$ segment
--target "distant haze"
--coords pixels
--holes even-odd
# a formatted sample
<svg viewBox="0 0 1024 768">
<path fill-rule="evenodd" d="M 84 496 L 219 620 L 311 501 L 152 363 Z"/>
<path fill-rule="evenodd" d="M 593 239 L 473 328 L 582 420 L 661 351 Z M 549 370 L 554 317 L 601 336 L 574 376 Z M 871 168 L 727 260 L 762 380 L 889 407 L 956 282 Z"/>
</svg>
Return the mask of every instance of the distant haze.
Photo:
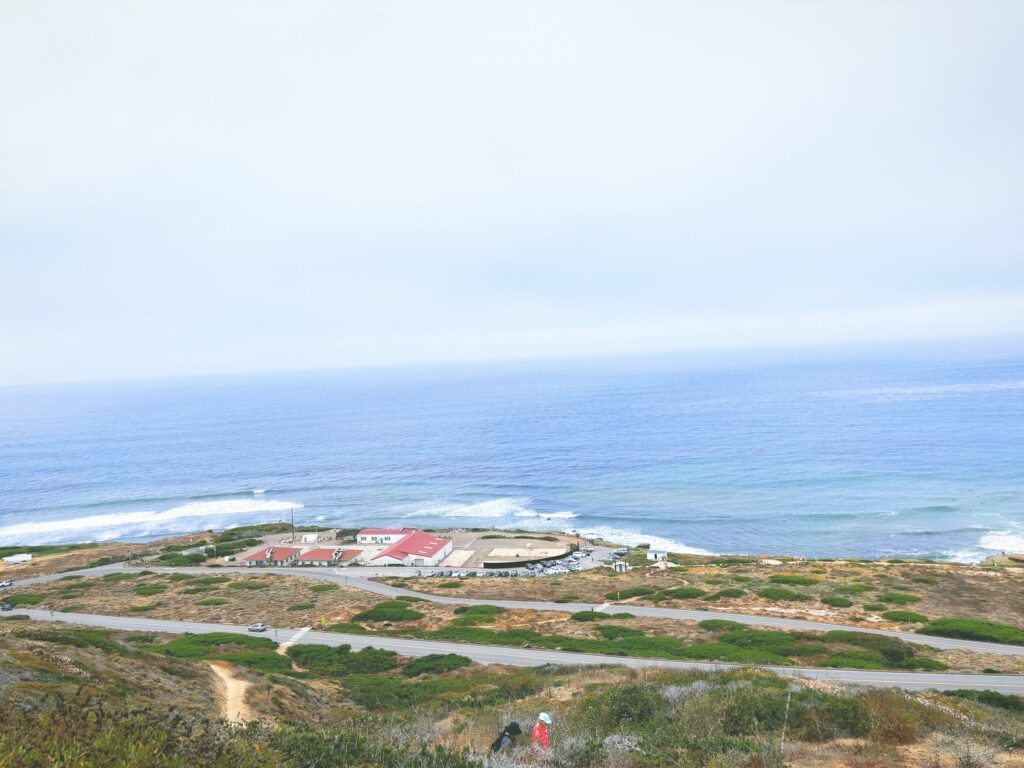
<svg viewBox="0 0 1024 768">
<path fill-rule="evenodd" d="M 568 2 L 388 2 L 47 2 L 4 2 L 0 38 L 0 384 L 389 364 L 1024 334 L 1024 45 L 1024 4 L 1017 2 L 730 2 Z"/>
</svg>

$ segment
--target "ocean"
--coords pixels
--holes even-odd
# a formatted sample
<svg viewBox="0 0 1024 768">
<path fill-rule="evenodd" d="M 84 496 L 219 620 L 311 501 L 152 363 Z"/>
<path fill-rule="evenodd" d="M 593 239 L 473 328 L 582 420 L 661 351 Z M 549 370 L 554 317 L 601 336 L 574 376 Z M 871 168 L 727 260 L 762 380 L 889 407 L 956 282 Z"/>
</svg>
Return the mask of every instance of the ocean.
<svg viewBox="0 0 1024 768">
<path fill-rule="evenodd" d="M 0 389 L 0 546 L 151 537 L 294 517 L 296 523 L 578 530 L 585 534 L 697 553 L 779 553 L 827 557 L 923 556 L 969 563 L 1003 550 L 1024 551 L 1024 354 L 1018 349 L 930 348 L 924 349 L 859 349 L 783 354 L 689 355 L 591 361 L 446 366 Z"/>
</svg>

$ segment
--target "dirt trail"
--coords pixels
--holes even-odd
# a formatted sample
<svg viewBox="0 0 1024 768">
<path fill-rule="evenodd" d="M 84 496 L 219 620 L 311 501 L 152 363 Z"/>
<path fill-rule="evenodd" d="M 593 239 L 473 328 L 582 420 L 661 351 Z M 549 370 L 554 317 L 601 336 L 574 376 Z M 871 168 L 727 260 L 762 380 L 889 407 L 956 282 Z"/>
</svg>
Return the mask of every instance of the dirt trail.
<svg viewBox="0 0 1024 768">
<path fill-rule="evenodd" d="M 248 681 L 235 678 L 232 673 L 231 665 L 226 662 L 211 662 L 210 666 L 223 685 L 224 702 L 223 717 L 233 723 L 242 723 L 257 719 L 245 701 L 245 693 L 250 685 Z"/>
</svg>

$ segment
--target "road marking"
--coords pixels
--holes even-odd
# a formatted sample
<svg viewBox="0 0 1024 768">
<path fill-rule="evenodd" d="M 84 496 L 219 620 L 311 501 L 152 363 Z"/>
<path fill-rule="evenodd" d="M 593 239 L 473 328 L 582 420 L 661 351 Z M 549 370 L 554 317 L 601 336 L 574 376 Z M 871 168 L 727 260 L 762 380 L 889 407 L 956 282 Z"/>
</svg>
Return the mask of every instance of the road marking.
<svg viewBox="0 0 1024 768">
<path fill-rule="evenodd" d="M 600 606 L 595 609 L 595 611 L 599 612 L 603 612 L 607 610 L 610 606 L 610 605 L 611 604 L 606 602 Z"/>
<path fill-rule="evenodd" d="M 301 629 L 297 632 L 288 640 L 280 644 L 283 649 L 284 648 L 295 644 L 313 628 L 309 626 Z"/>
</svg>

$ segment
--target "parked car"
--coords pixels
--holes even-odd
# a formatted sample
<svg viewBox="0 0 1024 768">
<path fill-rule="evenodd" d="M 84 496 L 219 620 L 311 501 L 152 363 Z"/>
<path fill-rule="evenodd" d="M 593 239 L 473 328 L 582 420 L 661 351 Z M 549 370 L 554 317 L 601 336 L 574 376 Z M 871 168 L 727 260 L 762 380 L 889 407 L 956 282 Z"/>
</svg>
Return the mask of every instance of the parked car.
<svg viewBox="0 0 1024 768">
<path fill-rule="evenodd" d="M 248 630 L 250 632 L 263 632 L 267 631 L 268 627 L 265 623 L 260 622 L 249 625 Z"/>
<path fill-rule="evenodd" d="M 3 580 L 5 581 L 0 581 L 0 588 L 4 588 L 13 586 L 13 581 L 9 580 Z"/>
<path fill-rule="evenodd" d="M 9 603 L 4 602 L 6 603 L 0 604 L 0 611 L 9 611 L 13 609 L 13 606 Z"/>
</svg>

